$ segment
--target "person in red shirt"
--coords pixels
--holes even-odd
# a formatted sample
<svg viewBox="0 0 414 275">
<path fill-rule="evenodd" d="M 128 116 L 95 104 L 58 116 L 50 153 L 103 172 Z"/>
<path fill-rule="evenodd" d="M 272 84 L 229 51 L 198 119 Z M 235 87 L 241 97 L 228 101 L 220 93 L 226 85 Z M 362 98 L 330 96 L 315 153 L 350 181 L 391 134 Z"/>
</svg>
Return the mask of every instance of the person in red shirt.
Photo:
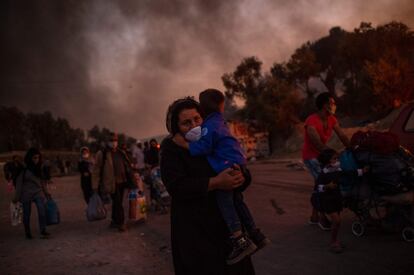
<svg viewBox="0 0 414 275">
<path fill-rule="evenodd" d="M 318 110 L 317 112 L 311 115 L 306 119 L 304 127 L 305 127 L 304 144 L 302 150 L 302 158 L 305 165 L 309 170 L 314 179 L 316 180 L 320 173 L 320 165 L 317 159 L 320 153 L 324 150 L 330 148 L 326 145 L 332 136 L 333 132 L 335 132 L 345 147 L 349 147 L 349 140 L 340 127 L 338 122 L 335 116 L 336 108 L 335 100 L 330 93 L 325 92 L 318 95 L 315 102 Z M 312 224 L 317 224 L 324 230 L 330 230 L 330 222 L 323 213 L 319 214 L 317 210 L 312 207 L 312 214 L 309 223 Z"/>
</svg>

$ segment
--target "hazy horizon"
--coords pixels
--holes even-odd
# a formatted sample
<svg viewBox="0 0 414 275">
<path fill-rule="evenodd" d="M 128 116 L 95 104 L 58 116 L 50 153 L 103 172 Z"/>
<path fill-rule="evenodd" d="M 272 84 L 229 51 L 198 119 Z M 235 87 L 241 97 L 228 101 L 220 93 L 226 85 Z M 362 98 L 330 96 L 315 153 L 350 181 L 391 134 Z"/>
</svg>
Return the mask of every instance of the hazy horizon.
<svg viewBox="0 0 414 275">
<path fill-rule="evenodd" d="M 414 21 L 414 2 L 408 0 L 386 1 L 280 1 L 263 0 L 257 1 L 132 1 L 72 1 L 57 3 L 53 1 L 44 0 L 33 3 L 10 1 L 0 12 L 3 43 L 2 59 L 0 105 L 17 107 L 25 112 L 31 111 L 36 112 L 51 111 L 53 115 L 67 118 L 72 126 L 89 129 L 95 124 L 139 138 L 162 135 L 166 132 L 164 119 L 167 107 L 174 99 L 188 95 L 196 96 L 203 89 L 212 87 L 222 89 L 221 77 L 224 73 L 233 71 L 245 56 L 256 56 L 263 62 L 265 71 L 275 62 L 286 62 L 295 49 L 307 41 L 312 41 L 328 34 L 329 29 L 337 25 L 351 32 L 363 21 L 370 22 L 375 26 L 393 21 L 400 21 L 412 28 Z"/>
</svg>

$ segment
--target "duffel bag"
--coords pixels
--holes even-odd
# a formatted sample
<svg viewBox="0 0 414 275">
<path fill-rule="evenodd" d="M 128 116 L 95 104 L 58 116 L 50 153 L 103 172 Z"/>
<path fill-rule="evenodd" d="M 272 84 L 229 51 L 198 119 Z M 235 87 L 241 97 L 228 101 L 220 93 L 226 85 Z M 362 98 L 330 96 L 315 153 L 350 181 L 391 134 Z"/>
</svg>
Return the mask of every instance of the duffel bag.
<svg viewBox="0 0 414 275">
<path fill-rule="evenodd" d="M 46 221 L 47 225 L 55 225 L 60 223 L 60 213 L 57 205 L 55 201 L 50 197 L 47 199 L 46 206 Z"/>
</svg>

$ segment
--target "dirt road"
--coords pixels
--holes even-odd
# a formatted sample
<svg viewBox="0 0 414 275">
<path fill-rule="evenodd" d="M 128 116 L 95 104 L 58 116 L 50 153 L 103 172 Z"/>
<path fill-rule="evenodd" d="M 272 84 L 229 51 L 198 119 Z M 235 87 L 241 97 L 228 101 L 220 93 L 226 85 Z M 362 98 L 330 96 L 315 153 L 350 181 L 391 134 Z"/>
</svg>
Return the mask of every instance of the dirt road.
<svg viewBox="0 0 414 275">
<path fill-rule="evenodd" d="M 386 234 L 380 231 L 370 231 L 367 236 L 360 239 L 354 238 L 349 230 L 353 216 L 349 211 L 345 211 L 343 225 L 342 238 L 347 247 L 345 253 L 336 256 L 328 251 L 329 233 L 321 231 L 318 227 L 307 225 L 310 211 L 309 206 L 309 193 L 312 187 L 312 181 L 305 171 L 297 171 L 286 168 L 286 164 L 278 160 L 251 165 L 254 182 L 245 195 L 257 223 L 273 241 L 271 245 L 253 256 L 257 274 L 382 274 L 414 274 L 414 245 L 402 242 L 398 234 Z M 84 212 L 85 206 L 83 202 L 77 176 L 55 179 L 56 188 L 52 193 L 60 208 L 62 223 L 48 228 L 53 237 L 47 241 L 39 239 L 35 214 L 32 218 L 35 240 L 24 240 L 22 226 L 12 227 L 9 220 L 9 208 L 10 194 L 6 193 L 5 183 L 1 181 L 0 200 L 0 274 L 153 274 L 162 275 L 173 274 L 169 238 L 169 216 L 151 212 L 147 223 L 131 226 L 126 233 L 119 233 L 108 228 L 109 220 L 87 223 Z"/>
</svg>

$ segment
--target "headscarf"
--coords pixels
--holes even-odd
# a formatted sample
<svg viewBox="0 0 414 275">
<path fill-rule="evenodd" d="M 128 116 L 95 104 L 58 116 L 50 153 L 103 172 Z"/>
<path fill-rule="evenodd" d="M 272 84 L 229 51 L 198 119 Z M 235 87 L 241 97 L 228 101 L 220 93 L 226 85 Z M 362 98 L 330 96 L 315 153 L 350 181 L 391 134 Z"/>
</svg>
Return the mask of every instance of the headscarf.
<svg viewBox="0 0 414 275">
<path fill-rule="evenodd" d="M 86 150 L 87 152 L 88 150 L 88 154 L 90 152 L 89 148 L 85 146 L 84 146 L 80 148 L 80 154 L 84 153 L 82 152 Z"/>
<path fill-rule="evenodd" d="M 179 132 L 178 122 L 179 118 L 178 117 L 181 111 L 187 109 L 195 109 L 201 114 L 200 104 L 191 97 L 184 97 L 186 98 L 178 99 L 175 101 L 168 107 L 166 119 L 166 127 L 168 131 L 171 135 L 174 135 Z"/>
<path fill-rule="evenodd" d="M 41 170 L 42 164 L 42 157 L 41 153 L 38 149 L 31 147 L 27 152 L 24 159 L 25 164 L 27 169 L 31 172 L 36 176 L 40 178 L 41 178 L 42 174 L 42 168 Z M 39 155 L 39 162 L 36 164 L 34 163 L 32 159 L 34 155 Z"/>
</svg>

